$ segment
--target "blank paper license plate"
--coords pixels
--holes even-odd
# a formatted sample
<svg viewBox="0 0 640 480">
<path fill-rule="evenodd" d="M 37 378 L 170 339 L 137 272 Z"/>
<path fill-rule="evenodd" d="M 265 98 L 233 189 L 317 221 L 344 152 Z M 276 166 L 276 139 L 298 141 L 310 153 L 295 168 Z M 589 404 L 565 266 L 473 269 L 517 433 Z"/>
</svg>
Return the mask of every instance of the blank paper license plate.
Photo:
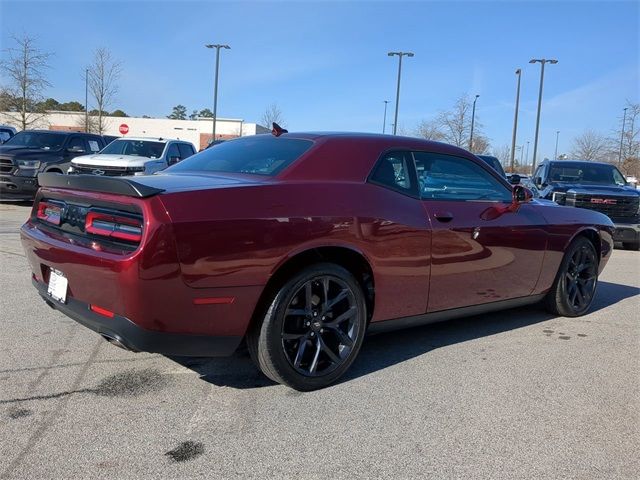
<svg viewBox="0 0 640 480">
<path fill-rule="evenodd" d="M 67 302 L 66 301 L 67 290 L 68 284 L 68 280 L 63 273 L 55 269 L 51 269 L 50 274 L 48 286 L 48 294 L 54 299 L 63 303 Z"/>
</svg>

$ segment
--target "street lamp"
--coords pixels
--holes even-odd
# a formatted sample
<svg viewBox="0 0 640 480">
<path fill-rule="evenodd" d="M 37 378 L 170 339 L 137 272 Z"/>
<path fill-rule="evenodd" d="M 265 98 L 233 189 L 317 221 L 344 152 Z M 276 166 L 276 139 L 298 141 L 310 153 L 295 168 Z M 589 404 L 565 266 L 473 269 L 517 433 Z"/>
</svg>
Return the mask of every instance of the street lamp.
<svg viewBox="0 0 640 480">
<path fill-rule="evenodd" d="M 386 128 L 386 120 L 387 108 L 387 104 L 390 102 L 386 100 L 384 100 L 384 111 L 383 124 L 383 128 L 382 132 L 384 135 Z"/>
<path fill-rule="evenodd" d="M 522 145 L 518 148 L 520 148 L 520 167 L 522 168 L 524 166 L 523 161 L 524 149 L 524 145 Z"/>
<path fill-rule="evenodd" d="M 216 63 L 215 70 L 214 93 L 213 121 L 212 136 L 212 141 L 215 141 L 216 130 L 217 112 L 217 102 L 218 86 L 219 64 L 220 48 L 229 49 L 231 48 L 227 45 L 219 44 L 206 44 L 205 47 L 211 49 L 216 48 Z"/>
<path fill-rule="evenodd" d="M 85 133 L 89 132 L 88 131 L 89 124 L 88 117 L 88 82 L 89 70 L 87 67 L 85 70 Z"/>
<path fill-rule="evenodd" d="M 473 140 L 474 126 L 475 118 L 476 102 L 480 95 L 475 95 L 475 98 L 473 103 L 472 114 L 471 126 L 470 135 L 469 145 L 469 149 L 473 154 Z"/>
<path fill-rule="evenodd" d="M 393 129 L 393 135 L 396 135 L 398 119 L 399 100 L 400 92 L 401 69 L 402 67 L 402 56 L 413 57 L 415 53 L 409 52 L 388 52 L 388 56 L 398 56 L 399 58 L 398 70 L 397 89 L 395 109 L 395 113 Z"/>
<path fill-rule="evenodd" d="M 559 135 L 560 131 L 556 131 L 556 142 L 555 147 L 554 160 L 557 160 L 558 158 L 558 153 L 557 155 L 558 149 L 558 145 Z"/>
<path fill-rule="evenodd" d="M 527 144 L 525 160 L 525 165 L 528 165 L 528 158 L 529 146 L 530 142 L 528 141 L 525 143 Z M 532 174 L 533 172 L 533 167 L 532 169 Z"/>
<path fill-rule="evenodd" d="M 623 144 L 624 134 L 626 119 L 626 114 L 627 108 L 624 108 L 623 122 L 621 136 L 619 154 L 618 164 L 621 165 L 622 159 L 622 154 Z"/>
<path fill-rule="evenodd" d="M 536 125 L 534 143 L 534 147 L 532 163 L 532 171 L 536 170 L 535 169 L 537 154 L 537 149 L 539 133 L 539 127 L 541 108 L 544 77 L 545 64 L 548 63 L 553 64 L 557 64 L 559 60 L 553 59 L 532 59 L 528 62 L 532 64 L 537 63 L 541 63 L 541 75 L 540 79 L 539 92 Z"/>
<path fill-rule="evenodd" d="M 519 104 L 520 88 L 521 76 L 521 69 L 517 69 L 515 73 L 516 73 L 517 77 L 517 87 L 515 109 L 514 122 L 512 138 L 511 155 L 510 164 L 511 162 L 511 170 L 514 171 L 515 156 L 515 152 L 517 129 L 518 116 Z"/>
</svg>

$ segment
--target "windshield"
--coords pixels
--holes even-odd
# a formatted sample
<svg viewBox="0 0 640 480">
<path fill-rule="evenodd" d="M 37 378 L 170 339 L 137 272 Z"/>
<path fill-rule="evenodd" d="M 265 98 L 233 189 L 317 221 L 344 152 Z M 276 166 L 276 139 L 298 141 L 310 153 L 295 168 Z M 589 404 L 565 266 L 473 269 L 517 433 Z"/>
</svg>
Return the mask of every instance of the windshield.
<svg viewBox="0 0 640 480">
<path fill-rule="evenodd" d="M 167 171 L 175 172 L 190 171 L 202 171 L 240 173 L 267 175 L 276 175 L 306 152 L 313 145 L 311 141 L 298 139 L 278 138 L 271 135 L 255 135 L 257 136 L 246 137 L 218 144 L 186 159 L 171 167 Z"/>
<path fill-rule="evenodd" d="M 625 185 L 626 181 L 620 172 L 613 165 L 591 164 L 586 163 L 582 164 L 576 164 L 560 165 L 554 164 L 550 166 L 549 182 L 592 183 L 610 185 Z"/>
<path fill-rule="evenodd" d="M 25 131 L 18 133 L 10 139 L 6 141 L 5 145 L 21 146 L 39 149 L 50 150 L 57 150 L 61 148 L 65 141 L 66 135 L 57 133 Z"/>
<path fill-rule="evenodd" d="M 161 142 L 138 140 L 114 140 L 101 151 L 100 154 L 128 155 L 152 158 L 159 158 L 161 157 L 166 144 Z"/>
</svg>

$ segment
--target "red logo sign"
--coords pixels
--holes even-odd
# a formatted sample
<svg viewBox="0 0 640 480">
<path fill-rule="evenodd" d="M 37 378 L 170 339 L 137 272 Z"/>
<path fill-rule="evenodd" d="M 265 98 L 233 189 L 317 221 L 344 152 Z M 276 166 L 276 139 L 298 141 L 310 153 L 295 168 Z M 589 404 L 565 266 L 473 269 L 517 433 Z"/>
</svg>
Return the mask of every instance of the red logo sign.
<svg viewBox="0 0 640 480">
<path fill-rule="evenodd" d="M 119 127 L 119 132 L 123 135 L 127 134 L 129 130 L 129 126 L 126 124 L 121 124 Z"/>
<path fill-rule="evenodd" d="M 591 203 L 596 204 L 614 205 L 617 204 L 617 200 L 615 199 L 592 198 L 590 201 Z"/>
</svg>

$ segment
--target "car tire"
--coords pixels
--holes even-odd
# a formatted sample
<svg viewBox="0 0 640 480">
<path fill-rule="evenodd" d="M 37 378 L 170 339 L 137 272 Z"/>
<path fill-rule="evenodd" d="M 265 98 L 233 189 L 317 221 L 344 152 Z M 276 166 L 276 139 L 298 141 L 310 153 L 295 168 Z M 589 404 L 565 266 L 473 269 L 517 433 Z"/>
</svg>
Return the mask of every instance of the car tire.
<svg viewBox="0 0 640 480">
<path fill-rule="evenodd" d="M 588 311 L 594 298 L 597 286 L 599 257 L 592 243 L 586 237 L 578 237 L 570 245 L 566 251 L 553 284 L 545 299 L 545 306 L 552 314 L 568 317 L 575 317 L 583 315 Z"/>
<path fill-rule="evenodd" d="M 636 251 L 640 250 L 640 241 L 635 241 L 637 242 L 623 242 L 623 247 L 625 250 L 629 250 Z"/>
<path fill-rule="evenodd" d="M 333 383 L 345 373 L 354 361 L 361 347 L 367 324 L 366 302 L 362 287 L 351 273 L 339 265 L 328 263 L 320 263 L 308 267 L 285 281 L 272 298 L 262 322 L 257 322 L 247 335 L 247 346 L 252 359 L 264 374 L 274 381 L 299 391 L 309 391 L 323 388 Z"/>
</svg>

